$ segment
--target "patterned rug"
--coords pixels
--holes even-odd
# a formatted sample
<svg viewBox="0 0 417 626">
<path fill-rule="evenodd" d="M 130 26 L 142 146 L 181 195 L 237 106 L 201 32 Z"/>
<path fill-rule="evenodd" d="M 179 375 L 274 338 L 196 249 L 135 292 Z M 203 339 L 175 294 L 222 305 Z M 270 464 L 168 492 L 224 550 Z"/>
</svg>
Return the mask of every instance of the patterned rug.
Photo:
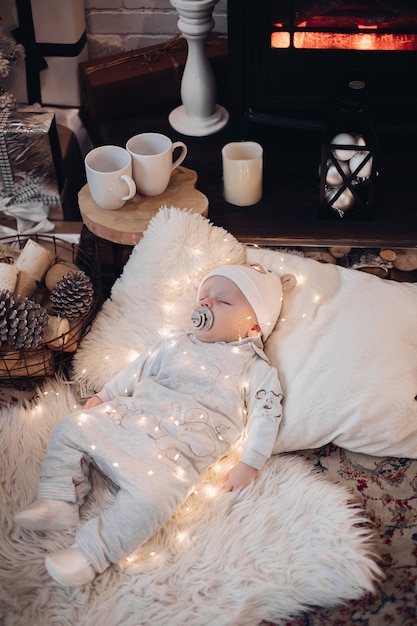
<svg viewBox="0 0 417 626">
<path fill-rule="evenodd" d="M 381 556 L 381 566 L 385 575 L 385 580 L 376 584 L 376 593 L 355 601 L 351 601 L 335 609 L 318 609 L 295 619 L 286 622 L 284 626 L 349 626 L 353 625 L 374 626 L 415 626 L 417 622 L 417 461 L 403 458 L 386 457 L 380 458 L 348 452 L 332 444 L 319 449 L 300 452 L 303 457 L 330 480 L 340 483 L 350 488 L 360 501 L 377 535 L 376 551 Z"/>
</svg>

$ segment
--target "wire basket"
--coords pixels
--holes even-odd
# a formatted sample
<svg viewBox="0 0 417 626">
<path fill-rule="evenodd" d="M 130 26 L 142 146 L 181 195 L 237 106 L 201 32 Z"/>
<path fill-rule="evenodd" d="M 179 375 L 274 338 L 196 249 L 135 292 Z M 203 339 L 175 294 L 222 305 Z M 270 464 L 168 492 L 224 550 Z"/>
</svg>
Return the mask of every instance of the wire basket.
<svg viewBox="0 0 417 626">
<path fill-rule="evenodd" d="M 24 349 L 16 349 L 4 342 L 0 347 L 0 385 L 18 385 L 29 378 L 34 382 L 60 372 L 67 372 L 72 356 L 76 350 L 82 338 L 89 330 L 101 302 L 100 291 L 100 274 L 96 257 L 85 253 L 78 244 L 68 242 L 55 236 L 40 234 L 32 235 L 16 235 L 0 238 L 0 261 L 13 264 L 29 239 L 35 242 L 52 253 L 54 260 L 51 267 L 59 263 L 67 263 L 85 272 L 92 282 L 94 293 L 93 303 L 87 314 L 81 318 L 71 321 L 69 329 L 44 341 L 36 348 Z M 48 298 L 48 288 L 39 280 L 37 294 L 38 298 Z M 40 302 L 43 307 L 45 302 Z"/>
</svg>

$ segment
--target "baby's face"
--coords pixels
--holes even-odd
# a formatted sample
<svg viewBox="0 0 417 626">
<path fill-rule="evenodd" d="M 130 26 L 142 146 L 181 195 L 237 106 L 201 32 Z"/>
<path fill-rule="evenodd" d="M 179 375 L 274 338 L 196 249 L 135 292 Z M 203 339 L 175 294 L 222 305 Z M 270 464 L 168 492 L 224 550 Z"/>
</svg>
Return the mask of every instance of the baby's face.
<svg viewBox="0 0 417 626">
<path fill-rule="evenodd" d="M 200 290 L 198 307 L 208 307 L 211 311 L 213 318 L 213 324 L 208 330 L 194 329 L 195 334 L 203 342 L 231 342 L 246 338 L 250 334 L 258 334 L 252 330 L 257 324 L 256 316 L 248 301 L 236 284 L 231 280 L 222 276 L 212 276 L 205 281 Z"/>
</svg>

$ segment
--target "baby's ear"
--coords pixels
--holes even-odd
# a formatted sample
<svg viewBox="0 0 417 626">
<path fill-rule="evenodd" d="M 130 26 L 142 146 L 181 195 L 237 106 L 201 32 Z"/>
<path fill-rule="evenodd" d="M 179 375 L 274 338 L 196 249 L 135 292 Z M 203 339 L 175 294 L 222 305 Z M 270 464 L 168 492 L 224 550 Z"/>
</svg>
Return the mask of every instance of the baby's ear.
<svg viewBox="0 0 417 626">
<path fill-rule="evenodd" d="M 281 276 L 281 282 L 282 284 L 283 292 L 286 292 L 291 290 L 296 286 L 297 282 L 295 275 L 291 274 L 286 274 Z"/>
</svg>

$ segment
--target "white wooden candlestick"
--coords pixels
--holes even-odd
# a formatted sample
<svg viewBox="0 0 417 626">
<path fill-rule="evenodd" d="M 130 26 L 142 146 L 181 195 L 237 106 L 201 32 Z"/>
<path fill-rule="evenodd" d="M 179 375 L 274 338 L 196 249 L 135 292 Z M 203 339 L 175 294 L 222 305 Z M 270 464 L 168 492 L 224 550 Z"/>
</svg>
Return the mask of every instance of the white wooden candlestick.
<svg viewBox="0 0 417 626">
<path fill-rule="evenodd" d="M 206 51 L 206 42 L 207 36 L 214 26 L 212 11 L 218 0 L 169 0 L 179 13 L 178 27 L 188 42 L 188 53 L 181 84 L 181 95 L 182 105 L 174 109 L 169 115 L 169 122 L 174 129 L 183 134 L 191 136 L 203 136 L 215 133 L 225 126 L 229 117 L 227 110 L 216 103 L 216 84 Z"/>
</svg>

